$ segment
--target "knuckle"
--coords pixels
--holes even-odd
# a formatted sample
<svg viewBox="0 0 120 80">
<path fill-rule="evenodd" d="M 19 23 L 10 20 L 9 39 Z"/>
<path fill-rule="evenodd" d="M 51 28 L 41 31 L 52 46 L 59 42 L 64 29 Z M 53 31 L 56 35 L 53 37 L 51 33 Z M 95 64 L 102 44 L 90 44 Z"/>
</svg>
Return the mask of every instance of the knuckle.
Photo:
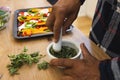
<svg viewBox="0 0 120 80">
<path fill-rule="evenodd" d="M 73 19 L 74 21 L 77 17 L 77 15 L 74 15 Z"/>
<path fill-rule="evenodd" d="M 54 11 L 58 13 L 63 13 L 64 14 L 65 13 L 67 9 L 65 7 L 61 6 L 54 5 L 53 7 L 53 11 Z"/>
</svg>

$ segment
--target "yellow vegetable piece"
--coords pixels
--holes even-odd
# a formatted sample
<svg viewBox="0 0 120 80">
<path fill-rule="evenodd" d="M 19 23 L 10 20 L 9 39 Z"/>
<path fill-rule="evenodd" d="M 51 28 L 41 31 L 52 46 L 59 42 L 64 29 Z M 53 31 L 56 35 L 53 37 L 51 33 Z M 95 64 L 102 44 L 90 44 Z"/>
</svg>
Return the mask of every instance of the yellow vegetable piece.
<svg viewBox="0 0 120 80">
<path fill-rule="evenodd" d="M 36 25 L 45 25 L 47 23 L 45 22 L 40 22 L 36 23 Z"/>
<path fill-rule="evenodd" d="M 45 33 L 46 31 L 45 30 L 49 28 L 47 27 L 41 27 L 37 29 L 35 28 L 36 29 L 32 29 L 32 34 Z"/>
<path fill-rule="evenodd" d="M 35 8 L 30 11 L 34 12 L 38 12 L 40 10 L 36 8 Z"/>
<path fill-rule="evenodd" d="M 22 32 L 23 32 L 23 36 L 30 36 L 32 33 L 32 29 L 23 29 Z"/>
</svg>

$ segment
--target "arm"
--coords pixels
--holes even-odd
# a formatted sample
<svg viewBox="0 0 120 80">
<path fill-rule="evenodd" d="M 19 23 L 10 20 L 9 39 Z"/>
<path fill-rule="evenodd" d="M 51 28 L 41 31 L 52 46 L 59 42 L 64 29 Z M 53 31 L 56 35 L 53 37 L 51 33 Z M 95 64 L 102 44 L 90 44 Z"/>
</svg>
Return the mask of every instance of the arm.
<svg viewBox="0 0 120 80">
<path fill-rule="evenodd" d="M 101 61 L 99 66 L 100 70 L 101 80 L 120 80 L 120 60 L 119 62 L 120 58 L 120 57 L 118 58 L 119 57 L 115 58 L 111 59 L 113 60 L 109 60 Z"/>
</svg>

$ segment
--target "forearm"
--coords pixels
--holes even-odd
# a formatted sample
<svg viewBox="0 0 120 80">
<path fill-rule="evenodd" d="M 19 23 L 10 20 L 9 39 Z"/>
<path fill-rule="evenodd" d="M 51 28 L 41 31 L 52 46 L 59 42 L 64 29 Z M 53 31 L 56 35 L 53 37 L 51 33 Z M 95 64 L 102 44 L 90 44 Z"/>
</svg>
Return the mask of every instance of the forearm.
<svg viewBox="0 0 120 80">
<path fill-rule="evenodd" d="M 119 62 L 120 58 L 120 57 L 118 58 L 114 58 L 111 60 L 106 60 L 101 62 L 99 68 L 100 68 L 100 72 L 101 78 L 100 80 L 120 80 L 120 60 Z"/>
</svg>

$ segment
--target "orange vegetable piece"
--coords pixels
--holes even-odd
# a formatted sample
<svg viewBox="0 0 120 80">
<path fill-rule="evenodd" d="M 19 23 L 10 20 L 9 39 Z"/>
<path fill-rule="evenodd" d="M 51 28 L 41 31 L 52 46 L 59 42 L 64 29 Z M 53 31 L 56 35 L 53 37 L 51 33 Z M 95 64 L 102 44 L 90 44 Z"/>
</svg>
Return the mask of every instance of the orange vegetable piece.
<svg viewBox="0 0 120 80">
<path fill-rule="evenodd" d="M 28 36 L 32 35 L 32 30 L 30 29 L 23 29 L 22 32 L 23 37 L 24 36 Z"/>
</svg>

